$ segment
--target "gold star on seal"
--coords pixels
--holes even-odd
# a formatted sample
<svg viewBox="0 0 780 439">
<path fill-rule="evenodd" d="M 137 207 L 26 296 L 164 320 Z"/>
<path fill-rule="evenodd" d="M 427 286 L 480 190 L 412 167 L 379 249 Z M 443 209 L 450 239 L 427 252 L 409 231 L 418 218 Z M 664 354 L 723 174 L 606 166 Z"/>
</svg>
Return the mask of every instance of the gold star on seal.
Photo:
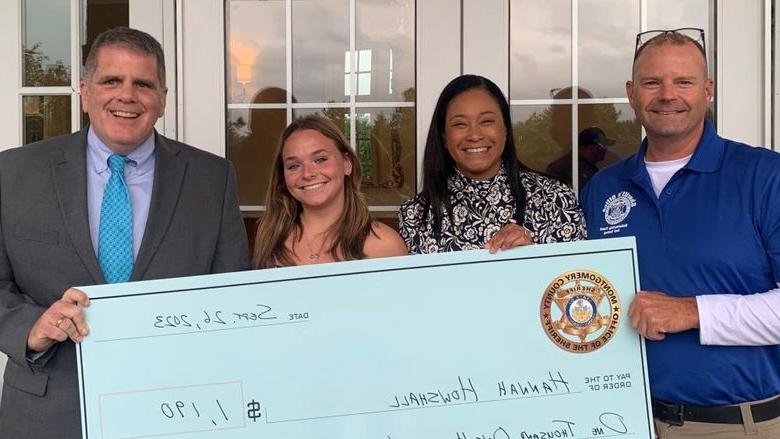
<svg viewBox="0 0 780 439">
<path fill-rule="evenodd" d="M 556 328 L 566 333 L 580 338 L 580 342 L 584 343 L 587 336 L 599 330 L 609 323 L 609 318 L 599 314 L 598 309 L 599 304 L 606 295 L 604 291 L 596 285 L 583 286 L 578 279 L 572 287 L 559 289 L 552 297 L 562 314 L 561 318 L 555 322 Z"/>
</svg>

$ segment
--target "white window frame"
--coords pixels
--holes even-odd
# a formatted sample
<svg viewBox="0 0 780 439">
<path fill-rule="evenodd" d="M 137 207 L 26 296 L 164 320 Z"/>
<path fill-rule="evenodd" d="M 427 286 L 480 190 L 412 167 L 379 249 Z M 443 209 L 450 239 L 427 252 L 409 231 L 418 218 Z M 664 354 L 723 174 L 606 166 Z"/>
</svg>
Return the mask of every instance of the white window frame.
<svg viewBox="0 0 780 439">
<path fill-rule="evenodd" d="M 580 128 L 579 123 L 579 105 L 601 104 L 629 105 L 628 97 L 612 98 L 580 98 L 577 91 L 579 86 L 579 56 L 578 52 L 579 44 L 579 0 L 571 0 L 571 40 L 570 69 L 572 93 L 572 97 L 568 99 L 510 99 L 510 106 L 535 106 L 544 105 L 548 106 L 571 105 L 571 145 L 578 145 Z M 571 148 L 572 155 L 571 159 L 572 185 L 575 194 L 579 194 L 579 152 L 579 148 Z M 647 29 L 647 0 L 640 0 L 639 11 L 640 32 Z M 635 49 L 626 47 L 626 51 Z"/>
<path fill-rule="evenodd" d="M 15 27 L 17 34 L 11 41 L 17 45 L 16 56 L 16 63 L 12 64 L 16 70 L 13 75 L 16 80 L 17 91 L 13 99 L 16 106 L 16 112 L 19 116 L 15 132 L 17 133 L 15 141 L 11 146 L 22 145 L 24 141 L 23 116 L 23 101 L 26 96 L 67 96 L 71 98 L 71 131 L 77 131 L 81 125 L 79 95 L 79 80 L 81 72 L 79 54 L 81 9 L 79 0 L 71 0 L 69 12 L 70 40 L 70 69 L 71 81 L 70 86 L 51 86 L 27 87 L 22 85 L 23 71 L 23 54 L 21 48 L 21 44 L 24 39 L 24 25 L 25 21 L 23 4 L 25 0 L 16 0 L 17 14 L 13 17 L 16 21 Z"/>
<path fill-rule="evenodd" d="M 422 188 L 422 159 L 428 128 L 438 95 L 446 83 L 461 73 L 477 73 L 491 78 L 507 94 L 509 81 L 509 23 L 508 0 L 418 0 L 416 6 L 417 174 L 417 188 Z M 717 0 L 717 13 L 715 27 L 717 37 L 709 52 L 715 56 L 718 131 L 724 136 L 757 145 L 767 144 L 771 115 L 766 102 L 767 96 L 771 97 L 771 79 L 766 72 L 767 52 L 765 47 L 771 39 L 766 28 L 772 0 L 741 2 Z M 225 139 L 224 36 L 224 12 L 221 0 L 186 2 L 177 0 L 177 25 L 180 30 L 180 79 L 183 83 L 179 102 L 181 137 L 186 141 L 225 156 Z M 558 101 L 554 103 L 628 103 L 627 98 L 585 100 L 572 97 L 571 102 Z M 646 0 L 640 0 L 641 29 L 646 29 Z M 774 123 L 780 127 L 780 118 L 776 117 Z M 573 110 L 573 123 L 577 116 Z"/>
<path fill-rule="evenodd" d="M 225 49 L 223 0 L 205 0 L 197 2 L 176 1 L 179 56 L 179 137 L 182 141 L 199 146 L 221 156 L 226 156 Z M 461 3 L 454 5 L 452 0 L 416 0 L 416 13 L 416 121 L 417 189 L 421 187 L 422 159 L 427 131 L 438 95 L 446 83 L 462 72 L 460 39 L 451 34 L 453 28 L 461 29 Z M 288 110 L 288 121 L 293 108 L 307 108 L 307 104 L 293 104 L 289 102 L 282 107 Z M 385 106 L 389 103 L 355 103 L 354 109 L 369 106 Z M 244 206 L 256 210 L 260 206 Z M 340 104 L 344 109 L 351 103 Z M 489 0 L 498 4 L 501 0 Z M 327 105 L 320 105 L 315 108 L 323 108 Z M 350 48 L 354 51 L 354 40 Z M 288 21 L 287 30 L 292 27 Z M 266 108 L 263 104 L 256 108 Z"/>
<path fill-rule="evenodd" d="M 416 102 L 400 101 L 372 102 L 357 102 L 358 54 L 361 50 L 356 47 L 356 0 L 349 0 L 349 80 L 350 86 L 348 102 L 320 102 L 292 103 L 292 93 L 286 93 L 286 103 L 277 104 L 273 103 L 260 104 L 254 103 L 226 104 L 227 110 L 279 109 L 286 110 L 286 120 L 288 125 L 293 119 L 293 110 L 306 109 L 340 108 L 349 110 L 350 130 L 349 136 L 350 144 L 353 148 L 357 145 L 357 118 L 360 109 L 399 108 L 412 108 L 416 107 Z M 286 23 L 285 30 L 286 52 L 286 90 L 293 90 L 292 65 L 292 0 L 285 0 L 285 16 Z M 395 212 L 401 207 L 392 205 L 386 206 L 371 205 L 369 210 L 379 212 Z M 261 212 L 267 209 L 262 205 L 242 205 L 240 209 L 244 212 Z"/>
<path fill-rule="evenodd" d="M 0 85 L 0 114 L 5 114 L 0 123 L 0 150 L 22 145 L 24 141 L 23 118 L 23 97 L 48 95 L 69 96 L 71 100 L 71 131 L 78 131 L 81 127 L 81 111 L 79 86 L 81 71 L 82 16 L 85 12 L 86 0 L 70 0 L 70 46 L 71 82 L 69 86 L 39 87 L 23 87 L 22 82 L 23 56 L 21 47 L 24 36 L 23 0 L 3 1 L 0 11 L 0 56 L 4 60 L 14 61 L 0 63 L 0 73 L 5 80 Z M 175 0 L 130 0 L 129 19 L 131 26 L 148 32 L 160 41 L 166 53 L 166 81 L 169 89 L 165 116 L 159 120 L 155 126 L 158 131 L 169 137 L 176 138 L 177 116 L 176 95 L 177 84 L 176 65 Z"/>
</svg>

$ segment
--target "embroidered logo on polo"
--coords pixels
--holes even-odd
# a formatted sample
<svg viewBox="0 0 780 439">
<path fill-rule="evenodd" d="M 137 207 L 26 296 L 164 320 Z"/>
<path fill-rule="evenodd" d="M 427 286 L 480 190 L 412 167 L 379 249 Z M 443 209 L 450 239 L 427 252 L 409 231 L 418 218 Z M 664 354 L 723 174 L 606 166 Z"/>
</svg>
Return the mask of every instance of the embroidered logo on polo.
<svg viewBox="0 0 780 439">
<path fill-rule="evenodd" d="M 606 201 L 603 209 L 604 217 L 608 227 L 602 227 L 599 229 L 603 235 L 610 235 L 616 233 L 621 229 L 627 227 L 627 224 L 621 224 L 628 216 L 632 208 L 636 206 L 636 201 L 632 195 L 626 191 L 622 191 L 617 194 L 610 196 Z"/>
<path fill-rule="evenodd" d="M 540 315 L 542 326 L 552 342 L 562 349 L 574 353 L 585 353 L 592 352 L 602 347 L 613 338 L 618 329 L 621 318 L 621 302 L 616 290 L 609 280 L 600 274 L 589 270 L 575 270 L 560 275 L 550 283 L 543 294 L 540 306 Z"/>
</svg>

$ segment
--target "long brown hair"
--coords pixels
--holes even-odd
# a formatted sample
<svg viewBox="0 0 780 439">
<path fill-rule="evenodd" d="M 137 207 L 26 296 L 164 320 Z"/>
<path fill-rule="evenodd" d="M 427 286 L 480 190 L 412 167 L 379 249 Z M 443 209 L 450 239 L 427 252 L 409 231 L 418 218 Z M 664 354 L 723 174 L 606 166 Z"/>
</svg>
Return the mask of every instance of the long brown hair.
<svg viewBox="0 0 780 439">
<path fill-rule="evenodd" d="M 344 208 L 338 220 L 328 228 L 325 239 L 332 243 L 329 250 L 335 261 L 359 259 L 364 258 L 363 246 L 368 235 L 372 230 L 372 223 L 367 206 L 360 191 L 362 173 L 359 161 L 342 132 L 332 122 L 317 115 L 313 115 L 294 120 L 282 133 L 274 160 L 266 202 L 267 210 L 258 227 L 252 264 L 256 268 L 269 268 L 279 265 L 284 266 L 295 265 L 290 249 L 285 244 L 289 236 L 298 241 L 302 238 L 302 226 L 300 218 L 303 208 L 300 202 L 291 195 L 286 186 L 284 177 L 283 150 L 286 141 L 295 132 L 308 129 L 314 130 L 332 140 L 338 149 L 352 163 L 352 172 L 344 177 Z"/>
</svg>

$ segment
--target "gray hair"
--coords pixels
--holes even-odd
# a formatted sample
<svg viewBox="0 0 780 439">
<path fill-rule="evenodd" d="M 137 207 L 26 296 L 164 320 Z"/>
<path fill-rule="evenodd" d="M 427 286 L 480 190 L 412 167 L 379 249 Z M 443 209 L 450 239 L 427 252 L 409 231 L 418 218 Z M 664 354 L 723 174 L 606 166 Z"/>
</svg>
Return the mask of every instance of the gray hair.
<svg viewBox="0 0 780 439">
<path fill-rule="evenodd" d="M 82 72 L 82 79 L 87 80 L 93 75 L 97 68 L 97 59 L 100 49 L 107 46 L 118 46 L 138 52 L 142 54 L 154 56 L 157 62 L 157 75 L 161 85 L 165 88 L 165 63 L 163 50 L 159 42 L 153 37 L 147 33 L 139 30 L 126 27 L 115 27 L 100 34 L 93 43 L 86 59 L 84 68 Z"/>
</svg>

